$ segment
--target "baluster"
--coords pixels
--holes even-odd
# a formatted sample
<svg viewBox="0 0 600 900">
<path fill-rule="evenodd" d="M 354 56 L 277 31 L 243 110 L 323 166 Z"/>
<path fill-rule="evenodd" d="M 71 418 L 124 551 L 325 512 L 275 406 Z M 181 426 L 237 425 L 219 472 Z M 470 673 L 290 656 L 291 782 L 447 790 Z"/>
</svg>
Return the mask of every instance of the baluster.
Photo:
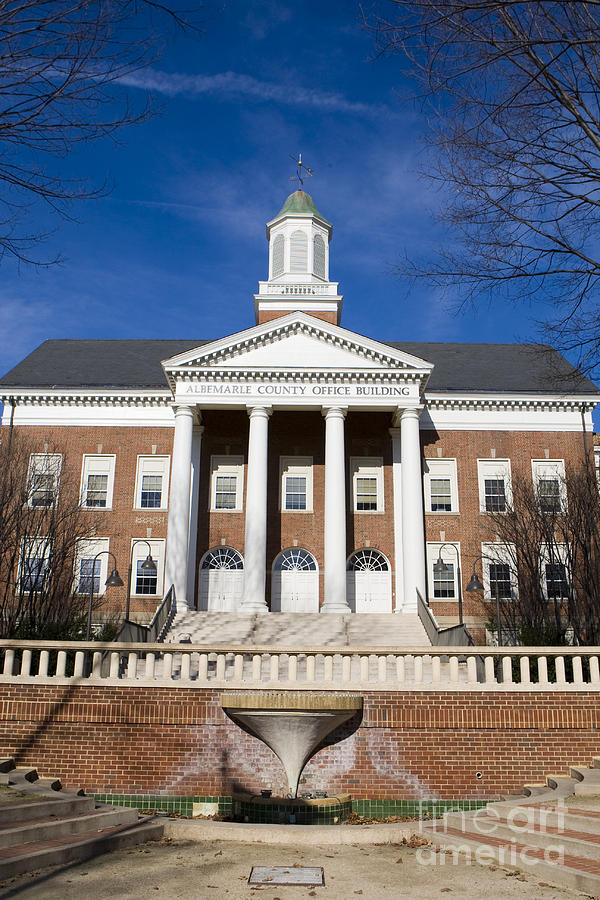
<svg viewBox="0 0 600 900">
<path fill-rule="evenodd" d="M 565 661 L 563 656 L 558 656 L 555 658 L 556 676 L 556 683 L 565 684 L 566 682 Z"/>
<path fill-rule="evenodd" d="M 528 656 L 521 656 L 520 659 L 520 678 L 522 684 L 531 684 L 530 671 L 530 662 Z"/>
<path fill-rule="evenodd" d="M 127 675 L 127 679 L 135 679 L 137 675 L 137 653 L 131 650 L 128 654 Z"/>
<path fill-rule="evenodd" d="M 216 660 L 216 679 L 223 682 L 226 678 L 226 653 L 218 653 Z"/>
<path fill-rule="evenodd" d="M 273 652 L 270 657 L 269 675 L 271 682 L 279 682 L 279 654 Z"/>
<path fill-rule="evenodd" d="M 348 655 L 343 655 L 341 662 L 341 680 L 342 684 L 349 684 L 351 681 L 351 667 L 352 657 Z"/>
<path fill-rule="evenodd" d="M 119 677 L 120 660 L 120 656 L 119 652 L 113 651 L 110 656 L 110 669 L 109 676 L 111 679 L 115 679 Z"/>
<path fill-rule="evenodd" d="M 510 684 L 513 683 L 512 670 L 512 658 L 509 656 L 504 656 L 502 659 L 502 683 Z"/>
<path fill-rule="evenodd" d="M 98 651 L 93 653 L 92 664 L 92 676 L 96 678 L 101 678 L 102 674 L 101 670 L 102 662 L 102 653 Z"/>
<path fill-rule="evenodd" d="M 378 683 L 387 683 L 387 656 L 379 656 L 378 661 Z"/>
<path fill-rule="evenodd" d="M 298 657 L 295 655 L 288 655 L 288 681 L 292 682 L 296 682 L 298 679 Z"/>
<path fill-rule="evenodd" d="M 459 666 L 458 657 L 452 655 L 449 660 L 450 678 L 450 683 L 458 683 L 459 677 Z"/>
<path fill-rule="evenodd" d="M 14 649 L 6 649 L 5 654 L 3 669 L 3 674 L 5 675 L 12 676 L 13 672 L 14 658 Z"/>
<path fill-rule="evenodd" d="M 236 682 L 243 681 L 243 670 L 244 658 L 242 654 L 235 654 L 234 659 L 234 664 L 233 677 Z"/>
<path fill-rule="evenodd" d="M 74 678 L 81 678 L 83 675 L 85 659 L 85 652 L 81 651 L 77 651 L 75 655 L 74 674 Z"/>
<path fill-rule="evenodd" d="M 540 656 L 537 661 L 538 667 L 538 683 L 546 685 L 548 684 L 548 673 L 547 656 Z"/>
<path fill-rule="evenodd" d="M 589 658 L 590 672 L 590 681 L 592 684 L 596 684 L 600 683 L 600 669 L 599 658 L 596 656 L 592 656 Z"/>
<path fill-rule="evenodd" d="M 484 664 L 485 670 L 485 684 L 493 684 L 496 680 L 495 673 L 495 669 L 494 658 L 490 656 L 486 656 Z"/>
<path fill-rule="evenodd" d="M 573 657 L 573 683 L 577 685 L 583 685 L 584 683 L 582 664 L 582 660 L 580 656 Z"/>
<path fill-rule="evenodd" d="M 331 684 L 333 680 L 333 657 L 330 655 L 326 655 L 324 658 L 324 680 L 327 684 Z"/>
<path fill-rule="evenodd" d="M 162 681 L 171 681 L 173 672 L 173 653 L 164 653 L 162 660 Z"/>
<path fill-rule="evenodd" d="M 423 684 L 423 658 L 420 656 L 414 656 L 414 684 Z"/>
<path fill-rule="evenodd" d="M 191 653 L 187 652 L 182 652 L 181 669 L 181 677 L 180 675 L 182 681 L 190 681 L 191 663 Z"/>
<path fill-rule="evenodd" d="M 65 650 L 59 650 L 57 658 L 56 677 L 65 677 L 67 654 Z"/>
<path fill-rule="evenodd" d="M 259 682 L 261 681 L 262 659 L 259 654 L 254 654 L 252 660 L 252 681 Z"/>
<path fill-rule="evenodd" d="M 396 675 L 398 683 L 405 683 L 406 674 L 405 657 L 401 655 L 396 658 Z"/>
<path fill-rule="evenodd" d="M 306 676 L 307 682 L 314 683 L 315 679 L 316 661 L 315 656 L 311 655 L 306 657 Z"/>
<path fill-rule="evenodd" d="M 360 679 L 361 683 L 368 683 L 369 679 L 369 656 L 360 656 Z"/>
<path fill-rule="evenodd" d="M 44 677 L 48 677 L 49 657 L 49 651 L 43 649 L 40 654 L 39 664 L 38 671 L 38 676 Z"/>
<path fill-rule="evenodd" d="M 154 680 L 155 674 L 155 661 L 156 657 L 154 652 L 150 652 L 146 654 L 145 675 L 145 680 Z"/>
<path fill-rule="evenodd" d="M 198 677 L 199 681 L 206 682 L 208 679 L 208 653 L 199 653 L 199 660 Z"/>
<path fill-rule="evenodd" d="M 32 654 L 30 649 L 25 649 L 22 654 L 21 668 L 20 672 L 21 676 L 29 676 L 30 674 Z"/>
<path fill-rule="evenodd" d="M 476 658 L 470 655 L 467 659 L 467 683 L 472 684 L 477 683 L 477 667 Z"/>
<path fill-rule="evenodd" d="M 432 682 L 436 684 L 441 683 L 441 659 L 439 655 L 436 655 L 431 658 L 432 674 Z"/>
</svg>

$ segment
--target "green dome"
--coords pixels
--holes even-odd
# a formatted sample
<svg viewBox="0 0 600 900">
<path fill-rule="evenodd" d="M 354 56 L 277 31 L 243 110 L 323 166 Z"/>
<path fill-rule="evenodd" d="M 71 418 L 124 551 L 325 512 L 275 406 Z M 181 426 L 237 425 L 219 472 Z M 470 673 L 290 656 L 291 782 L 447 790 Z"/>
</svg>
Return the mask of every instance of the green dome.
<svg viewBox="0 0 600 900">
<path fill-rule="evenodd" d="M 311 196 L 300 189 L 289 195 L 279 213 L 275 216 L 273 221 L 287 215 L 308 215 L 317 217 L 327 224 L 331 225 L 322 215 L 317 209 Z"/>
</svg>

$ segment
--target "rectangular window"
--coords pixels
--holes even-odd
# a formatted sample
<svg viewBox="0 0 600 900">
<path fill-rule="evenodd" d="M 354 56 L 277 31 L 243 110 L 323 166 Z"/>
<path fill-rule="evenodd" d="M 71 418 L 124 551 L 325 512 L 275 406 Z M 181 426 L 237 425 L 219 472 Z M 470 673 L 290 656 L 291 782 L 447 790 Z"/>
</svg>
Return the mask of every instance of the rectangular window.
<svg viewBox="0 0 600 900">
<path fill-rule="evenodd" d="M 56 501 L 58 497 L 58 488 L 62 459 L 61 454 L 31 454 L 29 462 L 28 483 L 29 507 L 51 507 Z"/>
<path fill-rule="evenodd" d="M 147 596 L 162 596 L 164 585 L 164 571 L 165 541 L 161 539 L 149 539 L 148 542 L 134 538 L 132 542 L 132 582 L 131 589 L 132 595 Z M 150 552 L 153 560 L 156 565 L 156 570 L 143 569 L 142 566 L 148 555 L 149 550 L 148 543 L 150 547 Z M 135 543 L 136 539 L 140 542 Z"/>
<path fill-rule="evenodd" d="M 237 492 L 237 475 L 217 475 L 216 479 L 215 500 L 215 509 L 235 510 L 236 506 Z"/>
<path fill-rule="evenodd" d="M 566 494 L 564 460 L 532 460 L 532 474 L 540 511 L 546 513 L 559 513 L 566 509 Z"/>
<path fill-rule="evenodd" d="M 211 510 L 222 512 L 240 512 L 243 508 L 244 461 L 242 456 L 211 456 L 211 483 L 210 506 Z"/>
<path fill-rule="evenodd" d="M 426 546 L 428 594 L 429 599 L 445 599 L 456 600 L 458 596 L 458 582 L 457 573 L 460 567 L 460 544 L 456 542 L 428 542 Z M 441 558 L 442 566 L 438 565 Z"/>
<path fill-rule="evenodd" d="M 82 539 L 77 545 L 74 574 L 74 591 L 79 594 L 88 595 L 93 586 L 93 595 L 99 595 L 104 593 L 108 570 L 109 557 L 106 552 L 109 548 L 109 538 L 95 538 L 93 539 Z"/>
<path fill-rule="evenodd" d="M 81 505 L 87 508 L 100 508 L 107 509 L 112 508 L 115 464 L 115 455 L 97 455 L 85 454 L 83 458 L 81 489 Z"/>
<path fill-rule="evenodd" d="M 79 574 L 77 592 L 80 594 L 89 594 L 91 589 L 94 595 L 100 593 L 100 576 L 101 560 L 92 558 L 81 558 L 79 566 Z"/>
<path fill-rule="evenodd" d="M 509 459 L 477 459 L 480 509 L 481 513 L 503 513 L 510 509 L 512 502 L 511 477 L 511 465 Z"/>
<path fill-rule="evenodd" d="M 24 593 L 34 593 L 42 591 L 49 573 L 50 559 L 50 543 L 48 537 L 26 538 L 22 541 L 19 571 L 20 590 Z"/>
<path fill-rule="evenodd" d="M 384 508 L 383 493 L 383 460 L 379 457 L 357 457 L 351 459 L 351 464 L 353 484 L 354 512 L 383 512 Z"/>
<path fill-rule="evenodd" d="M 435 513 L 458 512 L 457 468 L 455 459 L 435 458 L 425 457 L 424 462 L 424 485 L 425 511 Z"/>
<path fill-rule="evenodd" d="M 455 593 L 454 567 L 453 563 L 445 562 L 445 571 L 439 572 L 434 569 L 434 598 L 454 598 Z"/>
<path fill-rule="evenodd" d="M 488 568 L 489 588 L 489 592 L 492 598 L 497 599 L 511 599 L 512 595 L 512 586 L 510 566 L 506 563 L 490 563 Z"/>
<path fill-rule="evenodd" d="M 560 599 L 568 597 L 569 590 L 565 564 L 561 562 L 555 563 L 545 563 L 545 573 L 546 591 L 548 599 Z"/>
<path fill-rule="evenodd" d="M 313 505 L 313 494 L 312 457 L 289 456 L 291 457 L 280 457 L 280 507 L 282 511 L 295 512 L 301 512 L 312 511 Z"/>
<path fill-rule="evenodd" d="M 486 512 L 506 512 L 506 496 L 504 479 L 497 478 L 491 479 L 484 479 L 485 503 Z"/>
<path fill-rule="evenodd" d="M 164 510 L 168 508 L 168 492 L 170 461 L 170 456 L 150 455 L 152 456 L 138 456 L 136 477 L 135 500 L 135 509 L 160 509 Z"/>
</svg>

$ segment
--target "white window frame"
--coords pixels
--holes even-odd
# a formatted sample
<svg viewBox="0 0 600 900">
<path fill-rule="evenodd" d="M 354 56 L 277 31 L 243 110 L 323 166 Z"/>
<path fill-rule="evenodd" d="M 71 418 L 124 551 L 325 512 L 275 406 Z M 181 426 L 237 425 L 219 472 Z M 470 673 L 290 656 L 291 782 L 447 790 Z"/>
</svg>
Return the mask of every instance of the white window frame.
<svg viewBox="0 0 600 900">
<path fill-rule="evenodd" d="M 241 512 L 243 508 L 244 466 L 244 460 L 242 456 L 222 456 L 212 455 L 210 462 L 211 470 L 210 493 L 210 511 L 227 514 L 232 513 Z M 217 508 L 216 503 L 216 498 L 217 476 L 236 476 L 236 499 L 234 508 Z"/>
<path fill-rule="evenodd" d="M 457 474 L 457 462 L 456 458 L 434 458 L 424 457 L 424 486 L 425 506 L 427 514 L 440 515 L 447 515 L 459 512 L 459 508 Z M 450 481 L 450 492 L 451 508 L 449 511 L 439 510 L 432 510 L 431 489 L 431 480 L 445 479 Z"/>
<path fill-rule="evenodd" d="M 564 566 L 567 585 L 569 584 L 570 574 L 568 570 L 567 559 L 567 547 L 563 544 L 557 544 L 553 545 L 554 559 L 552 559 L 546 544 L 541 547 L 540 562 L 540 578 L 543 594 L 546 600 L 553 601 L 555 598 L 550 598 L 548 595 L 545 566 L 552 562 L 559 563 Z M 556 598 L 558 601 L 563 598 Z"/>
<path fill-rule="evenodd" d="M 170 455 L 138 455 L 137 460 L 134 506 L 135 510 L 143 510 L 148 513 L 159 511 L 168 509 L 170 464 Z M 142 507 L 141 503 L 142 499 L 142 495 L 143 477 L 146 475 L 155 476 L 159 475 L 162 477 L 161 492 L 161 502 L 159 507 Z"/>
<path fill-rule="evenodd" d="M 477 459 L 479 498 L 480 512 L 489 514 L 486 508 L 485 485 L 485 480 L 504 480 L 504 484 L 506 504 L 507 509 L 512 506 L 511 460 L 507 458 L 501 459 Z"/>
<path fill-rule="evenodd" d="M 539 482 L 542 480 L 558 480 L 561 512 L 566 511 L 567 505 L 567 501 L 565 479 L 565 468 L 564 459 L 532 459 L 532 474 L 534 487 L 537 495 Z"/>
<path fill-rule="evenodd" d="M 73 592 L 81 596 L 89 595 L 89 591 L 79 593 L 80 579 L 80 567 L 82 559 L 91 559 L 95 558 L 97 554 L 102 552 L 103 555 L 99 557 L 97 561 L 99 565 L 99 588 L 98 592 L 94 592 L 94 596 L 99 597 L 104 595 L 106 588 L 106 582 L 108 575 L 109 556 L 107 552 L 110 548 L 110 538 L 98 538 L 82 539 L 77 543 L 74 566 L 74 581 Z"/>
<path fill-rule="evenodd" d="M 80 489 L 81 505 L 84 508 L 99 510 L 112 509 L 114 488 L 114 480 L 116 455 L 84 454 L 82 462 L 81 487 Z M 100 506 L 88 505 L 87 500 L 87 485 L 89 477 L 95 475 L 107 475 L 107 481 L 106 502 L 105 506 Z"/>
<path fill-rule="evenodd" d="M 281 512 L 292 513 L 313 513 L 313 458 L 305 456 L 282 456 L 280 459 L 280 487 L 279 508 Z M 286 507 L 286 480 L 287 476 L 296 477 L 305 477 L 306 481 L 306 509 L 294 509 Z"/>
<path fill-rule="evenodd" d="M 47 536 L 40 536 L 38 537 L 23 537 L 21 545 L 21 550 L 19 558 L 19 565 L 18 578 L 19 592 L 21 592 L 23 579 L 25 578 L 24 566 L 26 551 L 25 549 L 26 545 L 30 545 L 31 549 L 27 550 L 27 559 L 38 558 L 49 560 L 51 555 L 51 548 L 49 540 Z M 43 549 L 43 553 L 38 552 Z M 31 593 L 23 591 L 23 593 Z"/>
<path fill-rule="evenodd" d="M 507 564 L 509 567 L 509 573 L 512 595 L 516 599 L 518 587 L 517 574 L 514 570 L 514 566 L 515 552 L 514 545 L 503 542 L 485 542 L 481 544 L 482 564 L 482 570 L 484 590 L 484 598 L 489 601 L 496 599 L 492 594 L 489 573 L 489 564 Z M 501 603 L 507 598 L 501 598 Z"/>
<path fill-rule="evenodd" d="M 462 572 L 461 555 L 461 546 L 459 541 L 451 541 L 443 542 L 440 541 L 436 542 L 427 542 L 426 547 L 427 569 L 427 581 L 428 597 L 431 602 L 442 603 L 447 602 L 454 603 L 458 603 L 458 567 Z M 434 597 L 434 574 L 433 567 L 440 554 L 444 563 L 453 565 L 454 587 L 454 597 Z M 455 547 L 456 551 L 451 548 Z"/>
<path fill-rule="evenodd" d="M 132 538 L 130 548 L 131 572 L 131 586 L 130 597 L 155 598 L 164 596 L 165 539 L 143 538 L 141 536 Z M 156 594 L 142 593 L 137 593 L 137 563 L 145 560 L 148 555 L 148 544 L 153 559 L 157 566 L 156 573 Z"/>
<path fill-rule="evenodd" d="M 350 461 L 350 465 L 352 477 L 352 504 L 353 512 L 358 515 L 380 514 L 384 512 L 384 470 L 382 457 L 351 457 Z M 376 478 L 376 496 L 377 508 L 374 510 L 357 510 L 357 480 L 362 477 Z"/>
<path fill-rule="evenodd" d="M 48 508 L 58 502 L 59 492 L 59 484 L 62 465 L 62 454 L 58 453 L 44 453 L 32 453 L 29 458 L 29 462 L 27 480 L 27 505 L 32 508 Z M 53 477 L 53 485 L 52 489 L 54 498 L 52 504 L 33 504 L 33 480 L 36 475 L 48 475 Z"/>
</svg>

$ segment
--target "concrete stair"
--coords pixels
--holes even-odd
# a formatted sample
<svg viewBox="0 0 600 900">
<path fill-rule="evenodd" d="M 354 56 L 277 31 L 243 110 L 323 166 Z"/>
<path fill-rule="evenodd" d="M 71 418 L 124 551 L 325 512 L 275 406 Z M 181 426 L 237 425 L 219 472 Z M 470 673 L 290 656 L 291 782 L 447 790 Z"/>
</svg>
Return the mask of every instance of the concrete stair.
<svg viewBox="0 0 600 900">
<path fill-rule="evenodd" d="M 130 847 L 147 841 L 161 839 L 164 825 L 148 817 L 140 817 L 136 809 L 97 804 L 92 797 L 86 796 L 81 792 L 63 791 L 58 779 L 39 779 L 35 769 L 16 767 L 12 758 L 0 759 L 0 781 L 15 789 L 15 799 L 0 803 L 0 880 L 52 865 L 58 865 L 91 858 L 112 850 Z"/>
<path fill-rule="evenodd" d="M 328 647 L 340 649 L 384 646 L 391 647 L 415 647 L 431 646 L 418 615 L 401 614 L 339 615 L 300 613 L 261 614 L 187 611 L 177 614 L 165 639 L 168 643 L 188 641 L 194 644 L 221 644 L 280 647 Z"/>
<path fill-rule="evenodd" d="M 593 896 L 600 896 L 600 782 L 597 776 L 600 772 L 600 758 L 594 758 L 591 766 L 572 766 L 569 775 L 548 775 L 545 784 L 525 785 L 523 796 L 490 803 L 483 809 L 470 812 L 449 812 L 441 819 L 423 826 L 423 832 L 440 849 L 460 853 L 485 864 L 493 863 L 534 875 L 537 879 L 583 891 Z"/>
</svg>

